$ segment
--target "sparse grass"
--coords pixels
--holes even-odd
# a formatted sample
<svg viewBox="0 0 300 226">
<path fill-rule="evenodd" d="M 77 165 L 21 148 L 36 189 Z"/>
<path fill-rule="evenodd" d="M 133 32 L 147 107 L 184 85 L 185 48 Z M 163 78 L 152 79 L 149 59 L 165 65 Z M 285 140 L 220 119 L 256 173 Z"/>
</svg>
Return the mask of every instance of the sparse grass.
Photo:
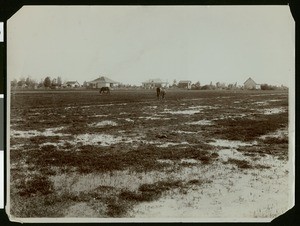
<svg viewBox="0 0 300 226">
<path fill-rule="evenodd" d="M 130 191 L 126 190 L 122 191 L 119 195 L 119 199 L 120 198 L 124 200 L 137 202 L 152 201 L 157 199 L 161 197 L 162 193 L 172 189 L 182 188 L 186 188 L 189 185 L 200 185 L 205 182 L 198 179 L 194 179 L 185 183 L 179 180 L 174 181 L 170 180 L 166 181 L 159 181 L 155 183 L 151 184 L 142 184 L 138 189 L 138 191 Z"/>
<path fill-rule="evenodd" d="M 128 207 L 140 202 L 150 202 L 159 199 L 163 194 L 165 192 L 176 189 L 185 190 L 185 194 L 187 193 L 186 189 L 190 186 L 196 186 L 194 185 L 200 186 L 204 183 L 210 182 L 197 179 L 194 179 L 187 182 L 185 182 L 178 180 L 174 181 L 170 180 L 164 181 L 159 181 L 155 183 L 151 184 L 144 184 L 140 185 L 137 191 L 122 190 L 118 196 L 118 202 L 114 201 L 112 206 L 108 206 L 109 211 L 108 214 L 110 216 L 120 216 L 119 212 L 124 215 L 126 211 L 123 211 Z"/>
<path fill-rule="evenodd" d="M 65 202 L 50 201 L 56 196 L 49 195 L 45 196 L 40 196 L 42 195 L 31 197 L 29 198 L 11 194 L 12 198 L 11 201 L 11 205 L 15 208 L 11 208 L 11 214 L 16 217 L 26 218 L 47 217 L 64 217 L 63 212 L 64 208 L 69 204 Z"/>
<path fill-rule="evenodd" d="M 236 165 L 238 168 L 243 169 L 251 169 L 252 167 L 252 166 L 249 162 L 245 160 L 241 160 L 237 159 L 229 158 L 227 162 L 227 163 Z"/>
<path fill-rule="evenodd" d="M 274 145 L 281 144 L 288 144 L 289 140 L 288 142 L 288 137 L 269 137 L 263 140 L 264 145 L 265 144 L 273 145 L 276 144 Z"/>
<path fill-rule="evenodd" d="M 47 142 L 57 142 L 61 139 L 60 138 L 59 136 L 49 136 L 51 137 L 43 136 L 34 136 L 36 137 L 32 137 L 28 140 L 31 140 L 29 141 L 35 144 L 41 144 Z"/>
<path fill-rule="evenodd" d="M 197 179 L 193 179 L 193 180 L 188 181 L 188 184 L 201 184 L 201 181 Z"/>
<path fill-rule="evenodd" d="M 288 145 L 285 141 L 281 143 L 280 141 L 272 143 L 272 142 L 269 143 L 270 140 L 267 141 L 267 145 L 263 139 L 257 146 L 249 147 L 241 147 L 237 149 L 238 151 L 243 153 L 244 155 L 253 157 L 258 156 L 265 156 L 266 154 L 279 157 L 280 158 L 283 160 L 285 159 L 286 161 L 288 158 Z"/>
<path fill-rule="evenodd" d="M 227 119 L 217 120 L 216 123 L 217 124 L 216 129 L 211 132 L 213 135 L 223 139 L 234 140 L 248 141 L 252 141 L 258 138 L 258 137 L 277 130 L 281 128 L 286 125 L 287 125 L 288 121 L 288 112 L 272 115 L 256 115 L 255 119 L 242 118 L 236 119 Z"/>
<path fill-rule="evenodd" d="M 253 166 L 253 168 L 258 169 L 269 169 L 272 167 L 265 165 L 257 164 Z"/>
<path fill-rule="evenodd" d="M 159 198 L 161 196 L 161 192 L 159 191 L 157 192 L 153 190 L 151 191 L 139 192 L 125 191 L 127 190 L 120 192 L 119 198 L 126 201 L 144 202 L 145 201 L 152 201 Z"/>
<path fill-rule="evenodd" d="M 111 200 L 113 201 L 109 201 L 106 208 L 106 213 L 108 217 L 120 217 L 124 216 L 127 211 L 127 206 L 128 206 L 127 204 L 123 205 L 119 205 L 121 204 L 116 202 L 117 201 Z"/>
<path fill-rule="evenodd" d="M 217 157 L 216 155 L 212 155 L 207 151 L 195 148 L 175 149 L 172 147 L 162 149 L 158 149 L 154 146 L 150 145 L 145 145 L 140 149 L 133 151 L 116 152 L 109 148 L 105 148 L 92 146 L 82 146 L 79 151 L 74 152 L 66 151 L 62 151 L 54 146 L 52 145 L 42 146 L 42 150 L 28 150 L 26 153 L 27 158 L 27 163 L 36 165 L 38 169 L 52 166 L 59 167 L 63 166 L 72 167 L 76 167 L 80 173 L 100 172 L 104 172 L 116 170 L 122 170 L 130 168 L 137 171 L 144 171 L 155 170 L 166 167 L 167 165 L 156 161 L 160 159 L 179 160 L 184 158 L 187 159 L 195 159 L 200 161 L 204 164 L 209 164 L 213 159 Z"/>
<path fill-rule="evenodd" d="M 19 189 L 19 193 L 21 196 L 28 197 L 38 195 L 47 195 L 53 193 L 53 184 L 48 180 L 46 176 L 37 176 L 37 175 L 31 178 L 23 178 L 23 179 L 19 185 L 16 187 Z"/>
<path fill-rule="evenodd" d="M 30 138 L 11 138 L 11 144 L 16 145 L 14 150 L 10 151 L 11 162 L 15 167 L 11 172 L 11 210 L 14 215 L 20 217 L 63 217 L 65 209 L 79 202 L 85 202 L 97 209 L 101 209 L 100 217 L 125 217 L 135 204 L 143 202 L 150 202 L 158 199 L 170 191 L 175 190 L 187 194 L 190 187 L 200 186 L 204 183 L 213 182 L 199 179 L 192 179 L 188 181 L 168 180 L 149 184 L 142 184 L 138 189 L 134 190 L 100 186 L 94 190 L 75 193 L 66 189 L 62 191 L 55 191 L 52 184 L 49 180 L 49 176 L 72 172 L 83 174 L 93 173 L 97 174 L 111 172 L 118 170 L 127 170 L 146 174 L 152 171 L 161 171 L 165 173 L 211 164 L 218 159 L 218 153 L 214 153 L 214 147 L 207 144 L 211 140 L 218 138 L 222 139 L 246 141 L 258 141 L 256 146 L 237 148 L 240 152 L 254 159 L 266 155 L 276 156 L 283 160 L 287 159 L 288 153 L 288 138 L 268 138 L 259 141 L 258 137 L 288 126 L 288 112 L 272 115 L 262 115 L 253 106 L 254 101 L 265 101 L 275 97 L 266 95 L 249 98 L 249 93 L 259 94 L 262 92 L 253 92 L 241 91 L 235 92 L 199 91 L 170 91 L 165 102 L 156 102 L 155 93 L 151 91 L 117 91 L 108 96 L 99 96 L 97 92 L 92 91 L 82 92 L 43 92 L 38 95 L 30 93 L 17 93 L 12 101 L 11 119 L 19 119 L 13 121 L 15 130 L 37 130 L 43 132 L 46 128 L 65 127 L 56 133 L 71 134 L 67 136 L 38 136 Z M 73 144 L 75 135 L 89 133 L 101 133 L 120 136 L 119 130 L 126 131 L 126 136 L 135 137 L 143 134 L 145 142 L 121 143 L 109 146 Z M 186 108 L 206 105 L 214 108 L 205 108 L 199 113 L 191 115 L 163 115 L 164 109 L 181 110 Z M 245 160 L 229 159 L 227 163 L 235 165 L 240 169 L 268 169 L 269 167 Z M 95 128 L 87 125 L 95 122 L 99 122 L 105 118 L 117 122 L 118 126 L 111 126 Z M 167 147 L 163 148 L 148 144 L 149 141 L 160 142 L 188 142 L 188 144 Z M 214 126 L 189 126 L 186 121 L 213 120 Z M 287 96 L 280 96 L 281 101 L 270 102 L 269 107 L 287 107 Z M 143 116 L 150 116 L 155 114 L 162 115 L 160 120 L 146 120 L 138 117 Z M 186 162 L 179 164 L 182 159 L 191 159 L 196 160 L 197 164 Z M 64 141 L 64 145 L 41 145 L 48 142 L 56 143 Z M 156 160 L 171 160 L 174 164 L 162 162 Z M 242 113 L 245 117 L 229 118 Z M 178 130 L 194 133 L 174 133 Z M 128 117 L 135 122 L 124 122 Z M 151 105 L 158 107 L 148 110 Z M 223 119 L 219 119 L 221 115 L 227 116 Z M 96 115 L 106 115 L 100 118 Z M 128 105 L 114 105 L 119 103 Z M 239 104 L 233 103 L 239 100 Z M 168 120 L 163 119 L 170 116 Z"/>
</svg>

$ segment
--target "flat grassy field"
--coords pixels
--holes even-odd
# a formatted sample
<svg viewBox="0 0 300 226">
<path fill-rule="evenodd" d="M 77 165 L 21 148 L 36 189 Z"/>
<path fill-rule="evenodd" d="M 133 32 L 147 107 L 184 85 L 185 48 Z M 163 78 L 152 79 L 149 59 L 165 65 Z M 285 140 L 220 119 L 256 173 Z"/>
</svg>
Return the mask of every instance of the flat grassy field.
<svg viewBox="0 0 300 226">
<path fill-rule="evenodd" d="M 273 218 L 285 212 L 290 204 L 289 182 L 290 166 L 288 148 L 289 144 L 288 125 L 288 91 L 199 91 L 167 90 L 166 100 L 157 100 L 155 90 L 120 91 L 115 90 L 109 95 L 101 95 L 96 91 L 82 91 L 16 92 L 11 95 L 10 120 L 10 213 L 17 218 L 39 217 L 148 218 Z"/>
</svg>

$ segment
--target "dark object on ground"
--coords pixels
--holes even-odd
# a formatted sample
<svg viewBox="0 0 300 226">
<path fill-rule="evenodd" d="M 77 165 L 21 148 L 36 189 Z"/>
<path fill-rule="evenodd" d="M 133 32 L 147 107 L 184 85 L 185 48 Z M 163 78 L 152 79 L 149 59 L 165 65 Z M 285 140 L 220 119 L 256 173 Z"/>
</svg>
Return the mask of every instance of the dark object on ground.
<svg viewBox="0 0 300 226">
<path fill-rule="evenodd" d="M 101 95 L 103 93 L 110 94 L 110 90 L 109 87 L 102 87 L 99 92 Z"/>
</svg>

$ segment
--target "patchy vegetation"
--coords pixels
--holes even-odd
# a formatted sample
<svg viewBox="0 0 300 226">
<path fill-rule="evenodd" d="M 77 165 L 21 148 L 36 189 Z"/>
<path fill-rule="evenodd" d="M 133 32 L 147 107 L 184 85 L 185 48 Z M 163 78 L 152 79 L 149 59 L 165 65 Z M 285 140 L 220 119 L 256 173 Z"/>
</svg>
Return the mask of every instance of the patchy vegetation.
<svg viewBox="0 0 300 226">
<path fill-rule="evenodd" d="M 238 118 L 230 119 L 216 120 L 217 126 L 217 130 L 213 131 L 213 135 L 220 138 L 232 140 L 251 141 L 255 140 L 259 137 L 263 135 L 277 130 L 286 126 L 288 119 L 288 112 L 283 113 L 274 115 L 270 115 L 267 117 L 263 115 L 253 115 L 252 118 Z"/>
<path fill-rule="evenodd" d="M 142 90 L 140 91 L 113 91 L 111 95 L 99 95 L 97 91 L 71 92 L 26 92 L 15 93 L 11 100 L 10 174 L 11 178 L 11 214 L 17 217 L 65 217 L 69 216 L 88 217 L 133 217 L 137 214 L 135 208 L 169 197 L 190 196 L 194 190 L 200 195 L 207 186 L 228 185 L 226 180 L 214 182 L 222 179 L 221 174 L 231 170 L 227 175 L 233 177 L 259 171 L 264 173 L 275 171 L 275 166 L 263 159 L 275 159 L 281 163 L 288 161 L 288 147 L 289 143 L 287 130 L 288 120 L 288 101 L 286 92 L 234 91 L 169 91 L 165 101 L 156 101 L 155 91 Z M 228 141 L 221 146 L 210 145 L 217 139 Z M 281 110 L 266 114 L 263 109 L 277 109 Z M 202 205 L 193 200 L 190 205 L 195 208 Z M 280 136 L 276 136 L 276 131 L 284 131 Z M 234 183 L 230 182 L 228 186 L 234 187 Z M 239 199 L 240 204 L 248 202 Z M 87 178 L 83 183 L 79 178 Z M 229 142 L 235 142 L 233 147 Z"/>
</svg>

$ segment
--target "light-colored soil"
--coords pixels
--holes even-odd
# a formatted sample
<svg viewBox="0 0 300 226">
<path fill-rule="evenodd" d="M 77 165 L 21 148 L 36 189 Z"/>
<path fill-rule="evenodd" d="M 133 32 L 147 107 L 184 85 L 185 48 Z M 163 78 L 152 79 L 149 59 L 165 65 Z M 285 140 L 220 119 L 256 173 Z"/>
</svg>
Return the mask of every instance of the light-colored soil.
<svg viewBox="0 0 300 226">
<path fill-rule="evenodd" d="M 67 218 L 79 218 L 77 217 L 86 218 L 92 218 L 96 216 L 97 216 L 97 212 L 86 203 L 84 202 L 79 202 L 81 203 L 77 203 L 71 206 L 65 211 L 64 216 Z"/>
<path fill-rule="evenodd" d="M 45 94 L 39 94 L 43 101 L 37 106 L 35 93 L 16 94 L 12 102 L 11 115 L 11 135 L 10 153 L 11 159 L 11 190 L 16 196 L 10 198 L 16 203 L 25 202 L 26 207 L 33 210 L 34 214 L 29 217 L 100 218 L 128 218 L 135 219 L 146 218 L 153 221 L 157 219 L 203 221 L 267 221 L 287 211 L 293 205 L 293 160 L 288 141 L 290 133 L 288 123 L 288 93 L 239 92 L 238 96 L 235 92 L 175 92 L 167 94 L 167 99 L 163 101 L 155 101 L 151 92 L 145 93 L 141 91 L 137 93 L 113 93 L 109 96 L 100 96 L 96 93 L 56 93 L 58 104 Z M 140 189 L 143 185 L 153 186 L 166 181 L 180 181 L 177 187 L 156 188 L 157 197 L 147 200 L 137 195 L 151 196 L 150 192 L 142 193 Z M 16 204 L 10 208 L 17 217 L 28 217 L 28 212 Z M 131 195 L 129 200 L 122 198 L 124 191 Z M 60 204 L 67 208 L 57 209 Z"/>
<path fill-rule="evenodd" d="M 284 213 L 292 205 L 286 201 L 291 199 L 287 191 L 289 190 L 288 183 L 288 168 L 289 164 L 275 159 L 270 155 L 257 162 L 263 163 L 267 166 L 271 166 L 271 169 L 261 169 L 241 170 L 231 165 L 225 165 L 218 162 L 210 165 L 209 169 L 203 170 L 199 169 L 199 177 L 212 179 L 213 183 L 208 183 L 200 187 L 192 187 L 184 194 L 178 191 L 171 194 L 167 194 L 162 198 L 156 201 L 149 203 L 141 203 L 136 206 L 131 214 L 132 217 L 141 218 L 171 218 L 179 220 L 181 218 L 186 219 L 186 218 L 206 220 L 215 220 L 234 221 L 237 219 L 240 221 L 245 221 L 256 218 L 256 220 L 270 220 Z"/>
</svg>

